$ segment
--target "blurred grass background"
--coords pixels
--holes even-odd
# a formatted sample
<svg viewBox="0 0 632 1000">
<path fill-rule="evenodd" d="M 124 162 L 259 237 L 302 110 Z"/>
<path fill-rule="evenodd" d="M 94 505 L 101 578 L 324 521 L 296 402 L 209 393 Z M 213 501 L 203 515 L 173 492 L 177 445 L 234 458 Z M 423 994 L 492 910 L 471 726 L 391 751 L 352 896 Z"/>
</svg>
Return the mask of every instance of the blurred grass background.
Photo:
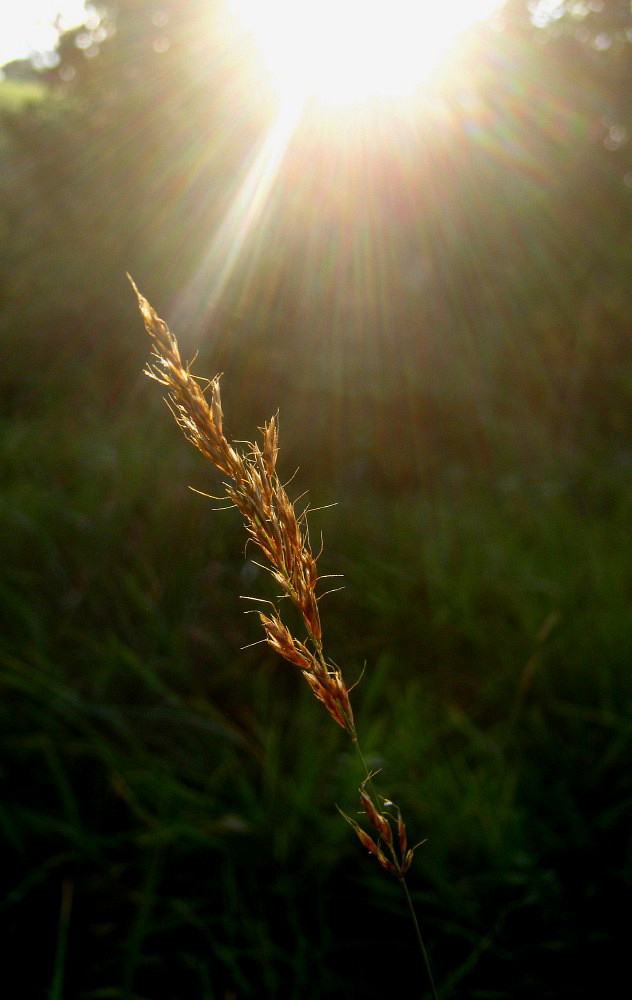
<svg viewBox="0 0 632 1000">
<path fill-rule="evenodd" d="M 57 998 L 375 997 L 417 972 L 415 946 L 399 892 L 365 856 L 334 808 L 354 809 L 357 775 L 345 741 L 291 670 L 267 651 L 240 595 L 270 593 L 266 576 L 246 560 L 240 518 L 187 489 L 216 493 L 218 482 L 171 422 L 157 389 L 140 374 L 149 350 L 125 270 L 168 321 L 202 376 L 222 371 L 227 425 L 238 439 L 280 408 L 282 468 L 315 508 L 309 530 L 324 541 L 320 572 L 344 573 L 344 588 L 321 605 L 328 648 L 350 683 L 364 673 L 353 695 L 364 746 L 385 790 L 403 807 L 412 841 L 426 837 L 409 878 L 442 996 L 477 998 L 616 996 L 625 965 L 630 882 L 632 575 L 630 552 L 631 263 L 629 53 L 621 4 L 609 3 L 582 16 L 591 39 L 610 30 L 608 49 L 588 45 L 570 9 L 551 28 L 534 28 L 522 3 L 507 4 L 503 31 L 481 30 L 472 77 L 405 122 L 378 117 L 374 131 L 327 132 L 316 116 L 296 131 L 261 219 L 218 297 L 214 267 L 229 245 L 209 246 L 272 114 L 249 71 L 212 35 L 195 45 L 202 3 L 167 3 L 170 47 L 155 46 L 155 4 L 136 1 L 103 6 L 108 31 L 88 60 L 73 31 L 60 39 L 60 64 L 36 75 L 23 64 L 7 67 L 1 84 L 0 657 L 2 768 L 2 935 L 7 983 L 14 965 L 22 996 Z"/>
</svg>

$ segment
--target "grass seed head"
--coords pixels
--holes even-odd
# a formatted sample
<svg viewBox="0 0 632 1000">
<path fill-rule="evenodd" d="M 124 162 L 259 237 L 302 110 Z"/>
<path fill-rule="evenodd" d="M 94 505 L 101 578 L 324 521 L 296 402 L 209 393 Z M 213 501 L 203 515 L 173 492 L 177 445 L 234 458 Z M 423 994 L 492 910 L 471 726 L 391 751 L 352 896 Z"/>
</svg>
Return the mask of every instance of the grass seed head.
<svg viewBox="0 0 632 1000">
<path fill-rule="evenodd" d="M 212 379 L 204 389 L 182 361 L 176 339 L 132 281 L 146 329 L 153 342 L 154 355 L 146 373 L 167 389 L 170 409 L 188 440 L 228 478 L 225 488 L 226 496 L 241 513 L 248 536 L 256 544 L 267 560 L 270 573 L 301 614 L 312 649 L 295 637 L 283 623 L 276 609 L 272 615 L 259 614 L 267 643 L 287 661 L 299 667 L 314 693 L 337 723 L 356 739 L 349 694 L 339 669 L 326 665 L 322 650 L 322 631 L 316 593 L 318 578 L 316 561 L 310 549 L 307 529 L 301 522 L 276 472 L 278 453 L 278 422 L 275 415 L 261 427 L 262 445 L 247 442 L 240 449 L 224 434 L 219 375 Z"/>
</svg>

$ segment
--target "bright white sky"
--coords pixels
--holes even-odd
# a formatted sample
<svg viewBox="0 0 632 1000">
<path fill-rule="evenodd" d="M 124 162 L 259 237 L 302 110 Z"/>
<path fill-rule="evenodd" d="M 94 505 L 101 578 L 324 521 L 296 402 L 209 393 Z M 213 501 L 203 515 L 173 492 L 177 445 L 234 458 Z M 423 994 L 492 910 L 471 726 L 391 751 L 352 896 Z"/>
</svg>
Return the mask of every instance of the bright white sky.
<svg viewBox="0 0 632 1000">
<path fill-rule="evenodd" d="M 372 96 L 405 96 L 428 80 L 443 58 L 456 44 L 463 31 L 475 21 L 484 19 L 501 6 L 503 0 L 264 0 L 229 0 L 229 6 L 254 37 L 275 79 L 282 99 L 299 103 L 310 95 L 337 105 Z"/>
<path fill-rule="evenodd" d="M 228 5 L 254 37 L 278 85 L 282 101 L 298 104 L 311 95 L 337 103 L 368 95 L 405 94 L 429 77 L 438 61 L 468 24 L 491 13 L 503 0 L 325 0 L 228 0 Z M 4 0 L 0 21 L 0 66 L 11 60 L 53 50 L 57 37 L 56 25 L 64 31 L 83 22 L 87 0 Z"/>
<path fill-rule="evenodd" d="M 62 29 L 66 30 L 83 22 L 84 18 L 84 0 L 4 0 L 0 14 L 0 66 L 14 59 L 27 57 L 34 51 L 49 51 L 54 48 L 57 36 L 53 26 L 56 16 L 60 15 Z"/>
</svg>

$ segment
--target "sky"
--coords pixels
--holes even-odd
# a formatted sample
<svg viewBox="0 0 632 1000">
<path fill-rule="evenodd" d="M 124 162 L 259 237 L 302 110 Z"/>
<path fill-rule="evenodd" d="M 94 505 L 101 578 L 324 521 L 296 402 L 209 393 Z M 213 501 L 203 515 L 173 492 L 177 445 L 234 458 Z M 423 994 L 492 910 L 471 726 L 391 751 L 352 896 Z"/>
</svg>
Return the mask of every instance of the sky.
<svg viewBox="0 0 632 1000">
<path fill-rule="evenodd" d="M 57 17 L 60 28 L 67 30 L 83 22 L 85 5 L 90 0 L 16 0 L 10 3 L 5 0 L 0 18 L 0 66 L 14 59 L 27 58 L 35 52 L 45 52 L 54 50 L 57 36 L 54 26 Z M 284 18 L 293 5 L 279 0 L 262 8 L 258 1 L 240 0 L 235 4 L 239 9 L 258 8 L 269 11 L 281 6 L 285 11 Z M 495 0 L 459 0 L 458 4 L 452 3 L 451 8 L 461 7 L 480 8 L 496 6 Z M 268 14 L 266 19 L 275 30 L 266 32 L 268 36 L 279 34 L 275 19 Z"/>
<path fill-rule="evenodd" d="M 29 57 L 32 52 L 45 51 L 54 49 L 57 36 L 53 26 L 56 17 L 61 16 L 61 27 L 66 30 L 83 22 L 84 10 L 84 0 L 17 0 L 17 2 L 4 4 L 0 19 L 0 66 L 14 59 Z"/>
</svg>

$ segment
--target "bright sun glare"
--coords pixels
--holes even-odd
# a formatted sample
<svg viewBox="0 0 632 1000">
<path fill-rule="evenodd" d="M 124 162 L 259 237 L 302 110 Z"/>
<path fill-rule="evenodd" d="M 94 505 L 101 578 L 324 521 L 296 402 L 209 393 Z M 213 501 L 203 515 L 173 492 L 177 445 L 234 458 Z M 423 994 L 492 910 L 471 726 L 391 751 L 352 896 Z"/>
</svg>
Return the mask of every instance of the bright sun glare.
<svg viewBox="0 0 632 1000">
<path fill-rule="evenodd" d="M 299 106 L 312 97 L 331 105 L 348 104 L 364 98 L 408 96 L 428 81 L 465 29 L 476 21 L 487 17 L 501 4 L 500 0 L 344 0 L 230 0 L 231 8 L 246 30 L 252 34 L 284 103 Z"/>
</svg>

